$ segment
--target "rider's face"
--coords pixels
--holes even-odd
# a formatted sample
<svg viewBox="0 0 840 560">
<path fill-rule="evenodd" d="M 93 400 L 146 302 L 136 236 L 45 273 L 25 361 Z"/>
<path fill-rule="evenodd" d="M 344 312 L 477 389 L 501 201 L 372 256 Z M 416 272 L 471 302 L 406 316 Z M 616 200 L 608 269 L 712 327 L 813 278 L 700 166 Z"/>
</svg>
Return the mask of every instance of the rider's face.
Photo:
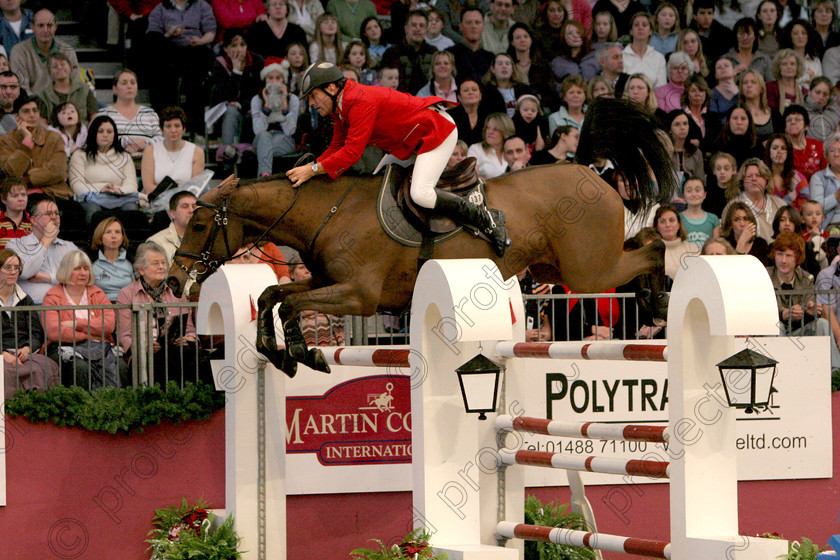
<svg viewBox="0 0 840 560">
<path fill-rule="evenodd" d="M 310 107 L 316 108 L 320 116 L 327 116 L 331 114 L 333 109 L 333 100 L 322 90 L 316 87 L 309 96 L 309 103 Z"/>
</svg>

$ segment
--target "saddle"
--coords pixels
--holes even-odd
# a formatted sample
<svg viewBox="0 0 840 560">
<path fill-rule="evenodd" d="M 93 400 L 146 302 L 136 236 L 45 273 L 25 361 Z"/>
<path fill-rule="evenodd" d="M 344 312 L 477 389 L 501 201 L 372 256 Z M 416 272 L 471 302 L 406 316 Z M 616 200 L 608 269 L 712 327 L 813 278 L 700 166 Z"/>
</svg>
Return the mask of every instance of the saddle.
<svg viewBox="0 0 840 560">
<path fill-rule="evenodd" d="M 443 234 L 453 232 L 462 226 L 448 218 L 438 215 L 432 210 L 418 206 L 412 199 L 410 195 L 412 167 L 403 168 L 397 165 L 392 165 L 385 177 L 383 188 L 389 188 L 396 202 L 397 206 L 412 225 L 422 232 L 429 232 L 433 234 Z M 477 163 L 475 158 L 471 157 L 465 159 L 453 168 L 445 171 L 438 182 L 437 188 L 451 192 L 460 196 L 469 198 L 474 204 L 480 204 L 484 202 L 483 187 L 483 181 L 478 177 L 476 169 Z"/>
</svg>

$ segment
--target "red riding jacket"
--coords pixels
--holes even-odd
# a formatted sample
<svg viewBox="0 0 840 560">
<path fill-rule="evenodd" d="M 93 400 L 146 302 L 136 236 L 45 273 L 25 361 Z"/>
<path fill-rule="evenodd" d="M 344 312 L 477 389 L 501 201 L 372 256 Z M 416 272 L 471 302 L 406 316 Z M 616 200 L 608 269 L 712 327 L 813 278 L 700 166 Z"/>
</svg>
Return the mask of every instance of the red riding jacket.
<svg viewBox="0 0 840 560">
<path fill-rule="evenodd" d="M 439 97 L 420 98 L 388 88 L 376 86 L 364 86 L 348 79 L 343 91 L 343 96 L 338 113 L 334 117 L 334 133 L 330 146 L 318 159 L 325 171 L 334 179 L 360 160 L 365 148 L 369 145 L 379 148 L 401 159 L 407 159 L 416 153 L 420 154 L 430 151 L 440 145 L 457 126 L 435 111 L 426 108 L 440 103 L 451 106 L 452 104 Z"/>
</svg>

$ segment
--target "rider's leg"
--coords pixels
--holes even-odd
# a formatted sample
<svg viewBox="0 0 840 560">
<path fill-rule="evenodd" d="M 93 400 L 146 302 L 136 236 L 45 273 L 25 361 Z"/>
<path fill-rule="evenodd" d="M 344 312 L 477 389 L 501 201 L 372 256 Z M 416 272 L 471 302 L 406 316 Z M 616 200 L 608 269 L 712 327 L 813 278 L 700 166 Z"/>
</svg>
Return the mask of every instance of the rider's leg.
<svg viewBox="0 0 840 560">
<path fill-rule="evenodd" d="M 442 173 L 445 169 L 458 140 L 457 129 L 454 129 L 441 144 L 432 150 L 416 156 L 411 182 L 410 195 L 413 201 L 423 208 L 434 209 L 437 198 L 435 189 Z M 439 113 L 445 118 L 452 121 L 452 117 L 445 113 Z"/>
</svg>

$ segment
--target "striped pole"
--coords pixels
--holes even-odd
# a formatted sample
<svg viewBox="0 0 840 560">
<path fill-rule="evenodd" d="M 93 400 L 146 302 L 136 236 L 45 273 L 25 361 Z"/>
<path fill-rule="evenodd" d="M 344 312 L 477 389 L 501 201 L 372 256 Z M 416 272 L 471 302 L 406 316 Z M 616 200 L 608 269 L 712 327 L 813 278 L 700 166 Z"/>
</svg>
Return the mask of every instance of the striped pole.
<svg viewBox="0 0 840 560">
<path fill-rule="evenodd" d="M 667 345 L 657 344 L 630 344 L 618 342 L 530 342 L 516 343 L 507 341 L 498 343 L 496 349 L 497 354 L 503 357 L 569 359 L 667 362 Z"/>
<path fill-rule="evenodd" d="M 653 425 L 619 424 L 596 423 L 594 422 L 580 423 L 519 416 L 513 417 L 506 415 L 501 415 L 496 418 L 496 429 L 500 431 L 504 430 L 546 435 L 577 438 L 612 440 L 626 440 L 665 443 L 669 438 L 670 433 L 667 426 Z"/>
<path fill-rule="evenodd" d="M 500 450 L 499 455 L 503 465 L 515 465 L 536 466 L 561 469 L 623 475 L 640 476 L 651 478 L 669 478 L 670 466 L 669 462 L 646 460 L 632 460 L 590 456 L 576 457 L 558 453 L 523 450 L 512 452 Z"/>
<path fill-rule="evenodd" d="M 525 540 L 547 542 L 564 545 L 631 554 L 654 558 L 671 559 L 671 545 L 667 542 L 567 529 L 514 523 L 509 521 L 502 521 L 497 524 L 496 532 L 500 536 L 506 538 L 517 538 Z"/>
<path fill-rule="evenodd" d="M 407 346 L 394 346 L 389 348 L 373 347 L 320 347 L 328 364 L 333 365 L 387 367 L 409 367 L 408 357 L 410 351 Z"/>
</svg>

